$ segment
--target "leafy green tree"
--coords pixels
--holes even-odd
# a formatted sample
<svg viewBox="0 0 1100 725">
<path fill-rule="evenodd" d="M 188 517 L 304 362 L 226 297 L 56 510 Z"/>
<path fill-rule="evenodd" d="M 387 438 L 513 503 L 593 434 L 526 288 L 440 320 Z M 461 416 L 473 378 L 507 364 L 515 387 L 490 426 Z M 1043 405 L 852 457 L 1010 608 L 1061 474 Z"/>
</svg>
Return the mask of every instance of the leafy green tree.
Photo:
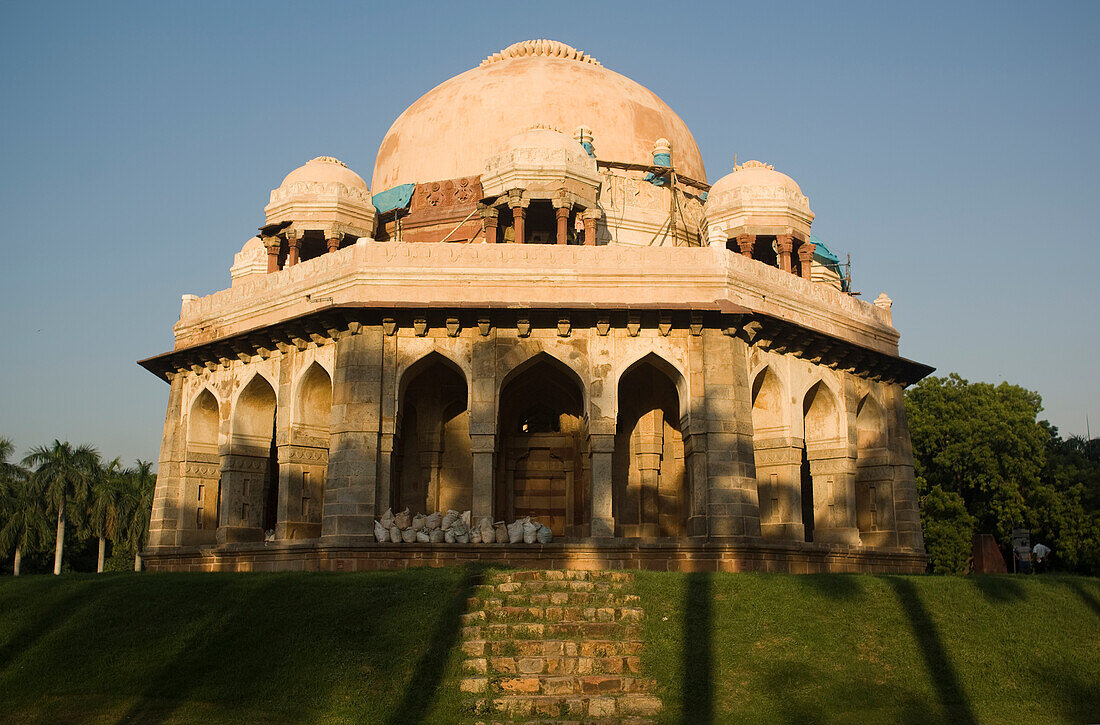
<svg viewBox="0 0 1100 725">
<path fill-rule="evenodd" d="M 955 574 L 968 573 L 974 528 L 974 518 L 968 513 L 965 502 L 959 494 L 945 491 L 939 486 L 933 486 L 922 499 L 921 516 L 926 548 L 933 573 L 941 574 Z"/>
<path fill-rule="evenodd" d="M 57 526 L 55 550 L 54 575 L 60 575 L 69 502 L 77 504 L 86 500 L 100 465 L 99 454 L 94 448 L 86 445 L 74 448 L 71 444 L 55 440 L 50 447 L 40 446 L 33 449 L 23 461 L 24 465 L 33 469 L 32 477 L 36 486 L 40 486 L 51 511 L 57 512 Z M 76 512 L 81 509 L 76 505 Z"/>
<path fill-rule="evenodd" d="M 48 535 L 48 523 L 42 504 L 41 492 L 35 489 L 25 469 L 8 461 L 13 451 L 12 441 L 0 437 L 0 554 L 13 553 L 13 575 L 20 576 L 23 554 L 40 547 Z"/>
<path fill-rule="evenodd" d="M 975 518 L 978 531 L 993 533 L 1002 544 L 1009 542 L 1012 528 L 1024 524 L 1027 519 L 1026 495 L 1040 483 L 1049 435 L 1047 427 L 1036 420 L 1041 408 L 1041 397 L 1036 393 L 1012 384 L 971 383 L 953 373 L 947 377 L 928 377 L 906 392 L 906 401 L 914 452 L 914 462 L 919 494 L 926 497 L 935 486 L 961 497 L 969 514 Z"/>
<path fill-rule="evenodd" d="M 124 505 L 129 484 L 127 477 L 121 468 L 120 460 L 116 458 L 107 465 L 101 468 L 91 488 L 91 495 L 87 521 L 91 534 L 98 538 L 99 545 L 97 564 L 97 572 L 102 573 L 104 569 L 107 540 L 117 541 L 123 537 L 125 531 L 124 522 Z"/>
<path fill-rule="evenodd" d="M 155 477 L 152 472 L 152 463 L 138 459 L 135 466 L 126 470 L 126 476 L 128 483 L 124 506 L 126 511 L 125 524 L 125 538 L 127 546 L 134 552 L 134 571 L 141 571 L 141 553 L 147 541 L 155 487 Z"/>
<path fill-rule="evenodd" d="M 1051 560 L 1055 566 L 1096 574 L 1100 573 L 1100 454 L 1100 439 L 1088 441 L 1078 435 L 1064 440 L 1058 436 L 1056 427 L 1049 427 L 1045 464 L 1040 483 L 1027 492 L 1028 522 L 1034 541 L 1045 543 L 1053 549 Z"/>
</svg>

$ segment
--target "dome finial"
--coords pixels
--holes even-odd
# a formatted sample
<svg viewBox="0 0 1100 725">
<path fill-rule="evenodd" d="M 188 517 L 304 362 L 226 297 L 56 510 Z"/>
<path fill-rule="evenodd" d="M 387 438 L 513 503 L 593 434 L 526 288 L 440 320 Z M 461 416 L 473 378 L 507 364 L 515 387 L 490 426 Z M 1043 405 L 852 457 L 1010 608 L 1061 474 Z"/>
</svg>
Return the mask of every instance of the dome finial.
<svg viewBox="0 0 1100 725">
<path fill-rule="evenodd" d="M 559 41 L 544 39 L 517 42 L 483 60 L 480 65 L 482 67 L 493 63 L 515 58 L 531 56 L 553 57 L 578 61 L 600 66 L 599 62 L 587 54 Z"/>
</svg>

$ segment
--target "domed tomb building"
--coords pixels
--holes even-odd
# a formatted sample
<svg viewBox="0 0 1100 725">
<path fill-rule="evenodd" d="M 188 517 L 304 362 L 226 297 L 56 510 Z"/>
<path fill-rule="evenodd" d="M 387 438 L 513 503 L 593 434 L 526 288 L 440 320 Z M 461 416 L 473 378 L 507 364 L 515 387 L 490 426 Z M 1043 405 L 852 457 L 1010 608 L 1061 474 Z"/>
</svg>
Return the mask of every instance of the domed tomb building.
<svg viewBox="0 0 1100 725">
<path fill-rule="evenodd" d="M 530 566 L 809 571 L 921 571 L 925 561 L 902 390 L 932 370 L 901 357 L 886 295 L 869 304 L 850 294 L 838 259 L 810 233 L 815 214 L 794 179 L 759 161 L 744 162 L 710 185 L 699 149 L 684 121 L 651 91 L 561 42 L 518 42 L 428 92 L 400 115 L 381 141 L 370 183 L 334 157 L 319 156 L 293 171 L 270 194 L 263 225 L 233 259 L 230 288 L 205 296 L 184 295 L 173 349 L 141 364 L 171 383 L 146 562 L 155 569 L 248 570 L 290 568 L 353 569 L 490 559 Z M 406 507 L 416 514 L 453 509 L 508 522 L 528 515 L 553 530 L 552 544 L 410 544 L 374 541 L 374 519 Z"/>
</svg>

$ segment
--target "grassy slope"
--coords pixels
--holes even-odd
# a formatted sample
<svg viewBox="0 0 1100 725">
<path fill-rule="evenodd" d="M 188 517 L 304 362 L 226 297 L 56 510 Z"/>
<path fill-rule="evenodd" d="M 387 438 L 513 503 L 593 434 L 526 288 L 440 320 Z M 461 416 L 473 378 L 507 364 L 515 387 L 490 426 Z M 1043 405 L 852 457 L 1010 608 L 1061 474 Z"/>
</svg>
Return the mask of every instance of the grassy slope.
<svg viewBox="0 0 1100 725">
<path fill-rule="evenodd" d="M 450 690 L 455 664 L 434 655 L 451 649 L 457 632 L 455 608 L 464 607 L 467 581 L 461 569 L 366 574 L 182 575 L 86 575 L 0 580 L 0 722 L 82 722 L 386 722 L 395 711 L 438 720 L 429 709 L 455 700 Z"/>
<path fill-rule="evenodd" d="M 1100 720 L 1100 580 L 1068 577 L 887 577 L 860 575 L 813 576 L 670 574 L 642 573 L 637 585 L 646 609 L 647 668 L 659 678 L 668 721 L 763 722 L 1079 722 Z"/>
<path fill-rule="evenodd" d="M 361 574 L 129 575 L 5 578 L 0 583 L 0 722 L 452 722 L 455 718 L 458 620 L 473 579 L 460 569 Z M 903 722 L 1077 722 L 1100 719 L 1100 581 L 1078 578 L 689 575 L 642 573 L 636 585 L 646 608 L 647 665 L 663 691 L 668 721 Z"/>
</svg>

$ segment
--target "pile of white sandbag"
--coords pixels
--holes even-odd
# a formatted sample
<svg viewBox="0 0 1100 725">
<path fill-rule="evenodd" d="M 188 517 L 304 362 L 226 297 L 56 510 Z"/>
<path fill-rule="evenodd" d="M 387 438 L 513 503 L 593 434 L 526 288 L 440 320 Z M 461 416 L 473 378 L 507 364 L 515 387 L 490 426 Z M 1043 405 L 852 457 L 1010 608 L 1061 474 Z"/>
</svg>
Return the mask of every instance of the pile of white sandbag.
<svg viewBox="0 0 1100 725">
<path fill-rule="evenodd" d="M 471 524 L 471 511 L 462 512 L 450 510 L 445 514 L 436 512 L 429 515 L 419 514 L 412 516 L 408 508 L 395 515 L 390 508 L 375 524 L 376 542 L 384 543 L 517 544 L 546 544 L 552 541 L 551 529 L 528 517 L 517 520 L 507 526 L 504 521 L 494 522 L 488 517 L 481 518 L 476 524 Z"/>
</svg>

